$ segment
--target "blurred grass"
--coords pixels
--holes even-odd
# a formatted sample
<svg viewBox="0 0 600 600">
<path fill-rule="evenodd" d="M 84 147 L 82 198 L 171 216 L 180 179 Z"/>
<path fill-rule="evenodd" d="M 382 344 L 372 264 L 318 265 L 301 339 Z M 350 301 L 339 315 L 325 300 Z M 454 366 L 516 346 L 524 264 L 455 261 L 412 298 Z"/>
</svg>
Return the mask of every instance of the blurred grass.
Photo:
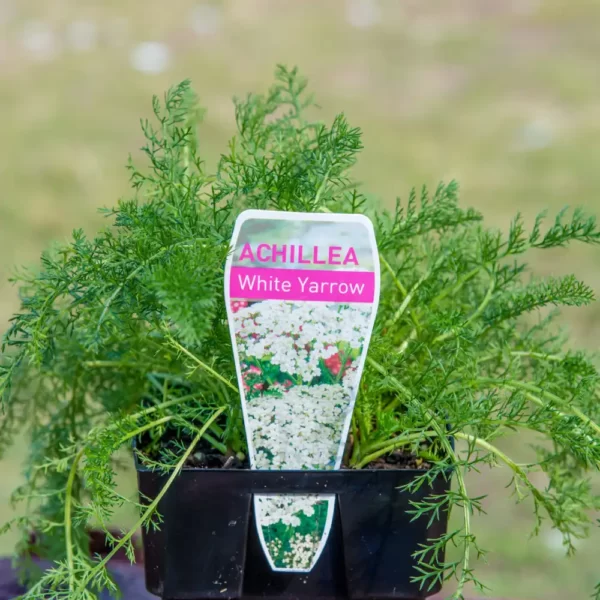
<svg viewBox="0 0 600 600">
<path fill-rule="evenodd" d="M 138 117 L 150 115 L 150 96 L 189 76 L 208 111 L 202 133 L 207 162 L 214 165 L 234 127 L 231 96 L 266 89 L 276 62 L 298 65 L 309 78 L 325 121 L 341 110 L 364 131 L 365 150 L 355 172 L 373 198 L 390 204 L 397 194 L 406 197 L 411 186 L 457 177 L 462 186 L 462 201 L 483 211 L 488 222 L 505 228 L 518 209 L 529 219 L 547 207 L 552 213 L 567 203 L 597 210 L 600 181 L 600 79 L 598 75 L 600 3 L 593 0 L 463 0 L 397 1 L 235 0 L 213 3 L 116 0 L 78 2 L 74 0 L 0 0 L 0 324 L 18 307 L 17 292 L 6 283 L 13 264 L 34 264 L 41 250 L 54 239 L 65 239 L 72 228 L 82 227 L 90 234 L 104 224 L 95 209 L 128 194 L 125 157 L 141 145 Z M 484 472 L 470 482 L 476 493 L 488 493 L 488 516 L 475 520 L 491 562 L 481 570 L 495 594 L 513 598 L 555 600 L 587 598 L 600 574 L 595 553 L 600 546 L 600 535 L 583 544 L 577 556 L 564 561 L 556 540 L 549 532 L 530 542 L 525 539 L 532 520 L 527 507 L 505 497 L 508 477 Z M 600 292 L 600 275 L 596 267 L 600 250 L 580 247 L 532 256 L 532 267 L 542 275 L 575 272 Z M 143 41 L 163 42 L 170 50 L 170 63 L 164 72 L 148 76 L 130 66 L 130 52 Z M 564 313 L 575 343 L 594 349 L 600 330 L 600 308 L 596 306 Z M 23 441 L 1 463 L 0 522 L 9 516 L 8 495 L 19 479 L 20 462 L 27 447 Z M 74 24 L 87 24 L 89 49 L 77 49 L 72 41 Z M 0 551 L 9 552 L 13 539 L 0 538 Z M 524 442 L 512 438 L 504 444 L 522 449 Z M 126 489 L 132 490 L 133 477 L 124 477 Z"/>
</svg>

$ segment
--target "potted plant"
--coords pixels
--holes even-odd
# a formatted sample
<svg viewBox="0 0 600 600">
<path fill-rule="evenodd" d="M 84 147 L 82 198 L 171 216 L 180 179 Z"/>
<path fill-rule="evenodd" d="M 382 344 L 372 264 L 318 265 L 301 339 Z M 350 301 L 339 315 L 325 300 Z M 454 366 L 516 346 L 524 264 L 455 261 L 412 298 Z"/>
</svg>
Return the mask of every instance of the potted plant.
<svg viewBox="0 0 600 600">
<path fill-rule="evenodd" d="M 104 212 L 113 225 L 91 240 L 76 230 L 71 241 L 43 254 L 40 272 L 18 274 L 22 305 L 4 336 L 0 371 L 1 445 L 5 449 L 25 427 L 31 440 L 23 485 L 14 496 L 26 504 L 25 514 L 4 527 L 20 527 L 26 539 L 36 531 L 36 554 L 55 560 L 55 567 L 32 582 L 25 598 L 90 599 L 101 587 L 115 588 L 106 568 L 110 556 L 124 549 L 133 559 L 135 531 L 144 529 L 147 585 L 165 598 L 285 596 L 426 598 L 451 578 L 458 582 L 453 598 L 462 598 L 465 585 L 480 585 L 471 563 L 481 551 L 470 519 L 483 502 L 466 487 L 465 472 L 498 465 L 512 471 L 511 493 L 531 504 L 537 529 L 545 518 L 562 534 L 567 549 L 574 550 L 573 540 L 586 535 L 598 502 L 588 478 L 600 465 L 600 410 L 597 367 L 587 354 L 570 349 L 554 328 L 555 313 L 545 307 L 589 304 L 594 292 L 574 277 L 530 280 L 521 256 L 528 250 L 561 247 L 571 242 L 598 243 L 600 236 L 595 220 L 578 210 L 547 223 L 540 215 L 528 230 L 518 215 L 506 235 L 483 226 L 480 213 L 459 207 L 455 182 L 415 193 L 389 211 L 379 211 L 353 184 L 348 173 L 361 149 L 361 134 L 340 115 L 328 126 L 309 120 L 312 102 L 297 71 L 279 67 L 271 91 L 236 102 L 237 132 L 213 173 L 202 162 L 197 126 L 201 113 L 187 81 L 153 102 L 157 124 L 143 121 L 149 170 L 129 165 L 135 196 Z M 374 221 L 381 267 L 381 299 L 341 471 L 250 471 L 223 291 L 224 269 L 235 219 L 246 208 L 301 212 L 364 213 Z M 253 493 L 317 493 L 327 485 L 340 506 L 327 548 L 310 574 L 273 573 L 257 545 L 250 500 Z M 141 497 L 131 501 L 115 491 L 119 450 L 133 445 Z M 517 463 L 496 441 L 513 432 L 532 432 L 543 441 L 536 447 L 537 458 L 525 466 Z M 139 520 L 119 537 L 109 527 L 114 509 L 130 501 L 140 510 Z M 102 527 L 113 550 L 103 558 L 89 558 L 87 528 Z M 448 530 L 447 519 L 451 510 L 460 512 L 459 523 Z M 536 471 L 546 475 L 544 486 L 536 486 L 529 477 Z"/>
</svg>

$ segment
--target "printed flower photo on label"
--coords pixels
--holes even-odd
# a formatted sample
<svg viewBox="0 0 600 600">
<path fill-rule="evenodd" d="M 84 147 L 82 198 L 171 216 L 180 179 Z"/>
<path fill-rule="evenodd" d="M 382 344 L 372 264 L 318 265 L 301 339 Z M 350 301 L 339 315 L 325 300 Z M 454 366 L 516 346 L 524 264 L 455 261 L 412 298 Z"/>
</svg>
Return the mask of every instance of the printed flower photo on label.
<svg viewBox="0 0 600 600">
<path fill-rule="evenodd" d="M 379 295 L 379 263 L 371 222 L 359 215 L 325 215 L 285 214 L 251 210 L 241 215 L 236 224 L 226 270 L 226 296 L 251 465 L 254 470 L 331 470 L 340 468 L 351 418 Z M 308 572 L 314 566 L 327 540 L 335 508 L 335 497 L 330 494 L 306 495 L 279 494 L 254 496 L 254 510 L 258 533 L 271 567 L 280 571 Z"/>
<path fill-rule="evenodd" d="M 323 534 L 333 513 L 334 495 L 261 495 L 255 497 L 255 506 L 257 521 L 260 525 L 259 534 L 268 552 L 269 561 L 275 570 L 310 571 L 316 562 L 323 548 L 325 541 Z"/>
<path fill-rule="evenodd" d="M 235 336 L 243 382 L 247 423 L 253 466 L 259 469 L 285 470 L 330 469 L 339 468 L 344 446 L 344 428 L 351 414 L 357 381 L 358 365 L 371 319 L 371 307 L 363 305 L 312 303 L 297 303 L 279 300 L 252 302 L 233 300 L 230 307 L 234 316 Z M 272 567 L 277 570 L 309 571 L 319 556 L 326 539 L 324 533 L 333 516 L 334 505 L 333 497 L 309 495 L 304 496 L 279 495 L 255 497 L 255 508 L 258 527 Z"/>
<path fill-rule="evenodd" d="M 252 442 L 253 463 L 257 468 L 278 469 L 334 469 L 339 461 L 344 426 L 353 401 L 358 362 L 370 321 L 370 307 L 319 303 L 296 303 L 276 300 L 251 303 L 241 308 L 239 301 L 232 302 L 237 348 L 239 353 L 249 431 Z"/>
</svg>

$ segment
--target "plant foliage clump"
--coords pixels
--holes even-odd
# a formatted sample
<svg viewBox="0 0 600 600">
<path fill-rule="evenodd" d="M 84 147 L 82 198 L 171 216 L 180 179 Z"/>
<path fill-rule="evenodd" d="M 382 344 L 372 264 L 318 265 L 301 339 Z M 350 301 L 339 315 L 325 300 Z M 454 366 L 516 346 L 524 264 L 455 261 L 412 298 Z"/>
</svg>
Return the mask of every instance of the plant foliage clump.
<svg viewBox="0 0 600 600">
<path fill-rule="evenodd" d="M 518 215 L 506 234 L 484 227 L 480 213 L 459 207 L 457 183 L 440 184 L 434 192 L 414 191 L 391 211 L 379 211 L 354 185 L 348 173 L 362 147 L 360 132 L 339 115 L 328 125 L 309 120 L 312 102 L 297 71 L 279 67 L 270 92 L 235 102 L 237 131 L 214 172 L 208 172 L 201 158 L 198 124 L 202 114 L 187 81 L 170 90 L 162 103 L 154 99 L 154 121 L 142 121 L 149 169 L 129 164 L 134 196 L 103 212 L 112 224 L 93 239 L 76 230 L 70 242 L 44 254 L 40 271 L 19 273 L 21 307 L 3 338 L 0 360 L 0 395 L 4 400 L 0 426 L 0 449 L 4 450 L 25 428 L 31 441 L 23 486 L 14 492 L 14 501 L 26 503 L 25 515 L 5 526 L 22 528 L 25 544 L 35 530 L 37 552 L 55 561 L 55 567 L 32 584 L 25 598 L 88 600 L 104 587 L 114 588 L 105 562 L 88 556 L 86 526 L 100 526 L 116 551 L 124 547 L 132 559 L 135 527 L 117 539 L 108 527 L 116 508 L 131 502 L 141 511 L 136 527 L 160 527 L 157 503 L 201 439 L 225 454 L 244 454 L 245 442 L 223 295 L 223 269 L 236 216 L 245 208 L 369 214 L 374 221 L 382 266 L 381 304 L 352 424 L 350 465 L 358 469 L 399 447 L 407 447 L 433 466 L 412 484 L 420 487 L 441 473 L 451 473 L 457 483 L 449 494 L 413 505 L 414 517 L 428 519 L 454 507 L 463 516 L 457 528 L 428 543 L 416 556 L 415 578 L 425 587 L 453 578 L 458 582 L 455 598 L 461 598 L 466 584 L 482 585 L 473 571 L 472 559 L 483 553 L 470 521 L 484 501 L 468 491 L 465 473 L 487 467 L 504 467 L 512 476 L 510 487 L 517 500 L 529 502 L 535 515 L 534 534 L 545 520 L 562 533 L 566 550 L 574 551 L 574 539 L 586 536 L 599 503 L 589 480 L 600 464 L 599 371 L 586 353 L 569 350 L 553 324 L 557 312 L 545 308 L 584 305 L 593 301 L 593 290 L 572 276 L 541 280 L 529 277 L 522 255 L 529 250 L 562 247 L 572 242 L 599 243 L 600 232 L 594 219 L 580 212 L 562 212 L 550 223 L 541 214 L 529 230 Z M 157 501 L 142 504 L 119 495 L 114 484 L 122 449 L 136 439 L 144 445 L 138 459 L 170 475 Z M 540 442 L 530 463 L 521 465 L 497 446 L 496 440 L 512 432 L 533 433 Z M 545 473 L 544 487 L 533 485 L 532 473 Z M 443 546 L 458 548 L 443 560 Z"/>
</svg>

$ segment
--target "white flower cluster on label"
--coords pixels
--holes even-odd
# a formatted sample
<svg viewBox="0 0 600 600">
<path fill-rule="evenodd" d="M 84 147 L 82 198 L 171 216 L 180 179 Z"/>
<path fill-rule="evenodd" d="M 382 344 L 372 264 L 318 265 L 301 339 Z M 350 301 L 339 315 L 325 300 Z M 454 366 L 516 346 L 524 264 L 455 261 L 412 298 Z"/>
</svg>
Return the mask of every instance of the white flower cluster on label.
<svg viewBox="0 0 600 600">
<path fill-rule="evenodd" d="M 265 542 L 270 555 L 275 564 L 280 568 L 288 569 L 307 570 L 311 568 L 322 543 L 322 536 L 328 512 L 333 508 L 333 496 L 304 495 L 268 496 L 256 496 L 256 505 L 257 515 Z M 279 530 L 285 525 L 283 534 Z"/>
<path fill-rule="evenodd" d="M 295 303 L 278 300 L 267 300 L 239 309 L 235 314 L 235 330 L 240 352 L 249 357 L 254 357 L 259 360 L 268 359 L 271 364 L 279 366 L 281 370 L 299 378 L 307 384 L 321 375 L 320 360 L 327 360 L 338 353 L 340 343 L 356 351 L 360 351 L 366 335 L 370 319 L 370 308 L 363 305 L 311 303 Z"/>
<path fill-rule="evenodd" d="M 346 414 L 351 402 L 351 396 L 343 384 L 323 384 L 314 386 L 305 385 L 293 387 L 283 392 L 281 399 L 267 394 L 252 399 L 248 407 L 248 423 L 255 452 L 255 466 L 260 469 L 288 469 L 293 470 L 316 469 L 334 469 Z"/>
</svg>

